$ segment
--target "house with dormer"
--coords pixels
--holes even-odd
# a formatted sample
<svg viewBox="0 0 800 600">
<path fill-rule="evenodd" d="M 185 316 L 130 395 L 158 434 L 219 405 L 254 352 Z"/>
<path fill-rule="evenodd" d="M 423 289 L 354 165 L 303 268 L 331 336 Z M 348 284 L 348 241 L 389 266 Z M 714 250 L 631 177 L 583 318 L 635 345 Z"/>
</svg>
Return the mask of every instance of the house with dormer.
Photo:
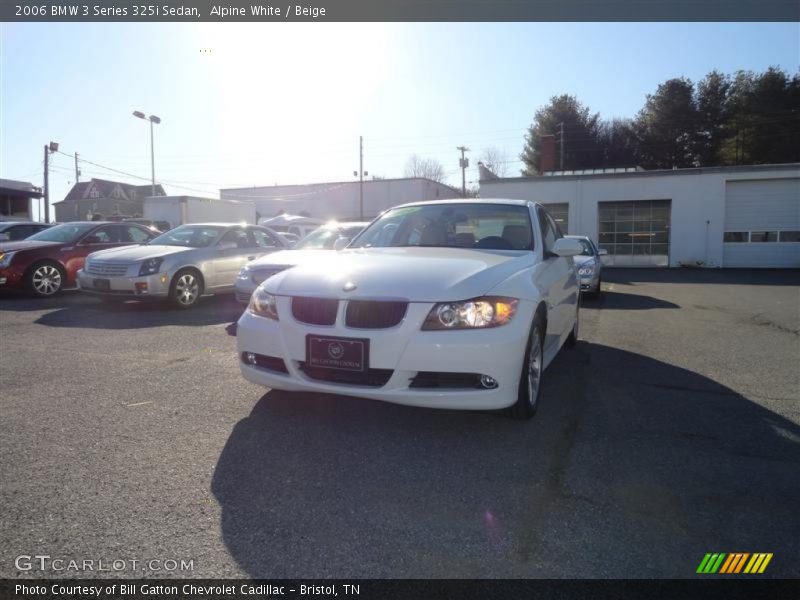
<svg viewBox="0 0 800 600">
<path fill-rule="evenodd" d="M 144 199 L 153 195 L 151 185 L 137 185 L 101 179 L 93 178 L 89 181 L 76 183 L 62 201 L 53 203 L 57 222 L 65 222 L 126 217 L 142 216 Z M 166 196 L 165 192 L 161 185 L 155 185 L 155 196 Z"/>
</svg>

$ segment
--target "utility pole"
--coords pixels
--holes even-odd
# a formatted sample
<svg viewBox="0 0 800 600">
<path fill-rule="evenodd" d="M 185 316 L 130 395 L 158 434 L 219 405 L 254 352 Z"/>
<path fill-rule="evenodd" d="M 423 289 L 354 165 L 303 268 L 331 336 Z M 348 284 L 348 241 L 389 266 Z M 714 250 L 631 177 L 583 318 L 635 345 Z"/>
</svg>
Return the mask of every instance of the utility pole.
<svg viewBox="0 0 800 600">
<path fill-rule="evenodd" d="M 363 173 L 364 175 L 363 166 L 363 136 L 359 136 L 359 183 L 360 181 L 359 190 L 359 200 L 360 198 L 359 210 L 360 220 L 364 221 L 363 220 L 364 216 L 363 207 Z"/>
<path fill-rule="evenodd" d="M 78 164 L 78 153 L 76 152 L 74 153 L 75 169 L 75 183 L 79 182 L 80 174 L 80 172 Z"/>
<path fill-rule="evenodd" d="M 44 144 L 44 216 L 44 222 L 49 224 L 49 146 Z"/>
<path fill-rule="evenodd" d="M 470 149 L 465 146 L 460 146 L 456 148 L 461 152 L 461 157 L 459 161 L 459 165 L 462 171 L 462 197 L 466 197 L 466 169 L 469 164 L 469 160 L 465 157 L 465 153 Z"/>
<path fill-rule="evenodd" d="M 560 170 L 563 171 L 564 169 L 564 124 L 563 120 L 560 124 Z"/>
</svg>

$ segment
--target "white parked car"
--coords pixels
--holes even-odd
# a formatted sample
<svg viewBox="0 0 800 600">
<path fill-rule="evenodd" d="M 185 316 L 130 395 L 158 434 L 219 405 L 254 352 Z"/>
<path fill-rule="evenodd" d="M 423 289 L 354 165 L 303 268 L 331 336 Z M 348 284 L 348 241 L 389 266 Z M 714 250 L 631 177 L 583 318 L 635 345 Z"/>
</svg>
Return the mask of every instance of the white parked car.
<svg viewBox="0 0 800 600">
<path fill-rule="evenodd" d="M 238 323 L 237 340 L 241 371 L 246 380 L 274 389 L 344 394 L 418 406 L 457 409 L 498 409 L 508 407 L 516 418 L 531 418 L 537 407 L 543 372 L 562 346 L 576 343 L 578 329 L 579 286 L 572 257 L 582 252 L 580 241 L 561 237 L 553 220 L 541 205 L 521 200 L 454 200 L 408 204 L 393 208 L 374 221 L 341 252 L 330 252 L 270 277 L 257 288 Z"/>
</svg>

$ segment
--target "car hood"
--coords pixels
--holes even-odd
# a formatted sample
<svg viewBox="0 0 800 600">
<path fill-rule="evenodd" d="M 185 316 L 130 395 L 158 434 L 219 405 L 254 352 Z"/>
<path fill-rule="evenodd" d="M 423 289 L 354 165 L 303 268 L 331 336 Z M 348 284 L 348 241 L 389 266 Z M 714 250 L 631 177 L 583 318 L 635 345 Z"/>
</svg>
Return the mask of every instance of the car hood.
<svg viewBox="0 0 800 600">
<path fill-rule="evenodd" d="M 158 257 L 162 257 L 197 249 L 181 246 L 159 245 L 133 245 L 107 249 L 98 251 L 91 254 L 91 260 L 105 260 L 119 262 L 131 262 L 131 263 Z"/>
<path fill-rule="evenodd" d="M 26 250 L 31 250 L 50 247 L 57 247 L 63 245 L 63 242 L 33 241 L 19 240 L 21 241 L 16 241 L 0 242 L 0 252 L 14 252 Z"/>
<path fill-rule="evenodd" d="M 330 250 L 292 250 L 288 249 L 268 254 L 246 264 L 252 269 L 276 266 L 292 266 L 306 262 L 315 260 L 329 256 L 334 252 Z"/>
<path fill-rule="evenodd" d="M 450 248 L 370 248 L 321 253 L 316 259 L 287 270 L 267 280 L 266 290 L 277 295 L 366 298 L 393 298 L 424 302 L 463 300 L 483 295 L 502 281 L 521 269 L 533 265 L 533 253 L 523 252 Z M 353 291 L 344 291 L 345 284 L 355 284 Z"/>
<path fill-rule="evenodd" d="M 595 262 L 595 256 L 590 256 L 578 255 L 573 257 L 575 265 L 583 265 L 587 263 Z"/>
</svg>

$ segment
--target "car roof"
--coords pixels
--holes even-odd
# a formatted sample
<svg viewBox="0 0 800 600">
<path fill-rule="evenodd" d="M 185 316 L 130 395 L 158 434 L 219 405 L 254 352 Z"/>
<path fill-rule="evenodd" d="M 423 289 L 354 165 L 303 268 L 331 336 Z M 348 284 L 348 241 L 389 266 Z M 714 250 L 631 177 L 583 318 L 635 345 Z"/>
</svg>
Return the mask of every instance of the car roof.
<svg viewBox="0 0 800 600">
<path fill-rule="evenodd" d="M 532 201 L 526 200 L 494 198 L 462 198 L 460 199 L 431 200 L 408 203 L 393 207 L 396 208 L 423 205 L 446 204 L 473 204 L 477 205 L 486 204 L 525 206 Z"/>
<path fill-rule="evenodd" d="M 5 227 L 17 225 L 36 225 L 49 226 L 54 224 L 43 223 L 34 221 L 0 221 L 0 227 Z"/>
<path fill-rule="evenodd" d="M 267 226 L 255 225 L 250 223 L 234 222 L 203 222 L 199 223 L 188 223 L 178 226 L 190 226 L 213 227 L 257 227 L 261 229 L 269 228 Z"/>
</svg>

